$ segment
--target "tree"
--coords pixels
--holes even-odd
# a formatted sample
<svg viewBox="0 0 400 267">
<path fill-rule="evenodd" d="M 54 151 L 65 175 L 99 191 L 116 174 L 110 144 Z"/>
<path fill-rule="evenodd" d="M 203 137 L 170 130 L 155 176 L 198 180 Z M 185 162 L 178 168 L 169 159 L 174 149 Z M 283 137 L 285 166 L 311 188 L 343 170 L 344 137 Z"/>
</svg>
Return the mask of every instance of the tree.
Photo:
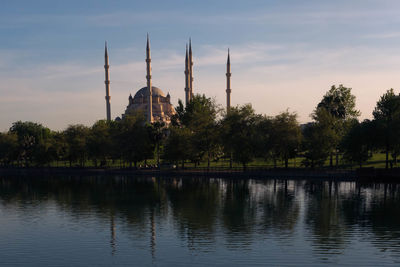
<svg viewBox="0 0 400 267">
<path fill-rule="evenodd" d="M 160 151 L 161 147 L 167 136 L 167 132 L 168 132 L 166 125 L 164 122 L 157 121 L 153 123 L 149 127 L 151 139 L 155 146 L 156 150 L 157 162 L 157 166 L 159 166 L 160 162 Z"/>
<path fill-rule="evenodd" d="M 318 123 L 313 122 L 308 124 L 304 126 L 303 132 L 303 136 L 302 149 L 305 153 L 304 154 L 305 159 L 301 163 L 307 167 L 309 166 L 313 168 L 317 166 L 323 166 L 324 163 L 331 150 L 331 145 L 329 141 L 330 137 L 332 134 L 331 129 L 322 125 Z"/>
<path fill-rule="evenodd" d="M 87 156 L 87 137 L 89 133 L 89 129 L 86 126 L 79 124 L 73 125 L 68 126 L 66 130 L 63 131 L 63 135 L 64 135 L 67 146 L 67 157 L 69 162 L 71 168 L 73 162 L 79 162 L 80 167 L 84 167 Z"/>
<path fill-rule="evenodd" d="M 188 104 L 184 108 L 181 101 L 176 109 L 177 113 L 173 118 L 172 121 L 173 126 L 183 127 L 189 129 L 191 133 L 191 149 L 192 147 L 190 158 L 196 163 L 203 159 L 207 159 L 207 166 L 210 167 L 210 161 L 219 157 L 220 155 L 220 148 L 218 140 L 218 128 L 217 117 L 220 112 L 220 109 L 217 105 L 214 100 L 203 95 L 195 95 Z"/>
<path fill-rule="evenodd" d="M 231 154 L 234 161 L 242 164 L 244 169 L 246 168 L 247 164 L 253 160 L 258 150 L 257 144 L 259 144 L 260 136 L 256 129 L 258 124 L 262 121 L 262 116 L 256 114 L 250 103 L 242 106 L 232 107 L 221 123 L 221 141 L 226 152 Z"/>
<path fill-rule="evenodd" d="M 53 136 L 52 141 L 51 150 L 54 156 L 54 160 L 56 160 L 58 166 L 58 164 L 59 160 L 64 160 L 62 161 L 68 160 L 68 145 L 66 141 L 66 137 L 62 131 L 60 132 L 53 132 Z"/>
<path fill-rule="evenodd" d="M 51 142 L 52 134 L 49 128 L 44 127 L 40 124 L 32 122 L 23 122 L 19 121 L 14 123 L 10 129 L 10 133 L 16 134 L 18 142 L 18 159 L 24 162 L 25 166 L 28 166 L 32 164 L 43 165 L 52 161 L 54 159 L 50 156 L 53 155 L 48 151 L 51 146 Z"/>
<path fill-rule="evenodd" d="M 182 164 L 182 168 L 184 168 L 184 164 L 185 160 L 190 159 L 191 153 L 191 148 L 192 144 L 191 143 L 192 135 L 191 131 L 187 128 L 174 126 L 169 127 L 169 134 L 164 147 L 163 158 L 175 163 L 177 166 L 180 161 Z"/>
<path fill-rule="evenodd" d="M 326 93 L 321 101 L 316 108 L 323 108 L 329 112 L 333 117 L 344 120 L 357 118 L 361 112 L 355 109 L 355 103 L 356 97 L 351 94 L 351 88 L 344 87 L 343 85 L 336 86 L 332 85 L 331 89 Z"/>
<path fill-rule="evenodd" d="M 136 168 L 138 162 L 154 157 L 154 143 L 152 142 L 148 128 L 149 127 L 146 123 L 145 116 L 140 112 L 136 112 L 126 116 L 118 123 L 118 134 L 115 136 L 118 147 L 121 152 L 122 158 L 131 165 L 133 162 Z"/>
<path fill-rule="evenodd" d="M 255 128 L 255 132 L 254 143 L 256 150 L 255 149 L 256 156 L 264 158 L 266 161 L 272 158 L 274 162 L 274 166 L 276 166 L 276 162 L 277 158 L 273 152 L 273 147 L 274 145 L 272 140 L 274 136 L 274 118 L 266 116 L 258 116 L 258 117 L 254 126 Z"/>
<path fill-rule="evenodd" d="M 384 95 L 383 94 L 377 103 L 373 113 L 374 118 L 377 124 L 378 130 L 381 136 L 380 141 L 380 146 L 385 149 L 386 160 L 386 168 L 388 168 L 389 162 L 389 153 L 394 152 L 395 156 L 398 156 L 396 152 L 400 146 L 399 138 L 400 132 L 400 95 L 396 95 L 393 89 L 389 89 Z"/>
<path fill-rule="evenodd" d="M 285 168 L 288 168 L 288 160 L 295 157 L 298 149 L 301 143 L 301 132 L 299 124 L 297 120 L 297 114 L 286 111 L 281 113 L 274 118 L 272 122 L 272 135 L 270 140 L 272 148 L 272 152 L 275 158 L 281 158 L 285 163 Z"/>
<path fill-rule="evenodd" d="M 373 129 L 373 124 L 370 120 L 366 120 L 361 123 L 354 121 L 354 123 L 346 136 L 344 137 L 342 146 L 344 149 L 344 158 L 348 161 L 357 163 L 361 169 L 363 163 L 365 163 L 371 156 L 370 150 L 372 150 L 373 142 L 373 137 L 374 133 Z"/>
<path fill-rule="evenodd" d="M 182 122 L 184 121 L 185 109 L 185 107 L 182 101 L 182 100 L 179 99 L 178 102 L 178 106 L 175 107 L 176 114 L 173 115 L 171 119 L 171 125 L 174 126 L 182 126 Z"/>
<path fill-rule="evenodd" d="M 356 97 L 351 94 L 351 89 L 340 85 L 337 88 L 334 84 L 329 91 L 324 96 L 313 113 L 312 118 L 319 124 L 318 128 L 329 135 L 330 157 L 330 166 L 333 167 L 333 154 L 336 153 L 336 165 L 338 165 L 338 152 L 341 141 L 348 131 L 352 121 L 360 115 L 359 111 L 355 109 L 355 103 Z M 321 129 L 325 127 L 328 129 Z"/>
<path fill-rule="evenodd" d="M 16 160 L 17 160 L 18 152 L 18 148 L 17 135 L 12 133 L 0 133 L 0 162 L 1 162 L 3 166 L 7 166 L 11 164 Z"/>
<path fill-rule="evenodd" d="M 87 150 L 89 159 L 93 160 L 95 167 L 100 160 L 101 165 L 105 165 L 107 162 L 107 160 L 111 155 L 112 148 L 113 144 L 111 136 L 111 131 L 110 129 L 113 122 L 104 120 L 100 120 L 95 123 L 89 130 L 87 141 Z"/>
</svg>

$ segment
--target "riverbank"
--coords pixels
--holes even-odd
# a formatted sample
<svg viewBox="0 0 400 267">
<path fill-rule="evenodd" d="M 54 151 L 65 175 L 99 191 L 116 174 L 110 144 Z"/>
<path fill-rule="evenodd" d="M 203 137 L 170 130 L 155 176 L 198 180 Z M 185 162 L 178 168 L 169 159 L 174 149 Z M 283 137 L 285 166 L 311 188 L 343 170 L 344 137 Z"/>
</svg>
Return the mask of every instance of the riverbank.
<svg viewBox="0 0 400 267">
<path fill-rule="evenodd" d="M 352 170 L 346 170 L 324 169 L 316 170 L 300 168 L 296 168 L 286 169 L 282 168 L 268 169 L 250 169 L 243 171 L 242 169 L 216 168 L 169 169 L 165 170 L 151 169 L 134 169 L 126 168 L 122 169 L 116 168 L 74 168 L 52 167 L 45 167 L 41 168 L 0 168 L 0 175 L 77 175 L 81 176 L 96 175 L 116 175 L 139 176 L 144 176 L 167 177 L 171 176 L 178 177 L 197 177 L 220 178 L 244 178 L 271 179 L 275 178 L 280 179 L 313 179 L 330 180 L 353 181 L 384 182 L 400 182 L 400 168 L 386 170 L 371 168 Z"/>
</svg>

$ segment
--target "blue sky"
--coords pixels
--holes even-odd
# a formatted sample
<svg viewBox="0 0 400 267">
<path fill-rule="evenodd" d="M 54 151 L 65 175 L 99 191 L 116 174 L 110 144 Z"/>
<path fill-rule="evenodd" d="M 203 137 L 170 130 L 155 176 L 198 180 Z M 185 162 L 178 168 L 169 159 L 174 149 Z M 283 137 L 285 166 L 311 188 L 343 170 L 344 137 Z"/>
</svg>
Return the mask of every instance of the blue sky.
<svg viewBox="0 0 400 267">
<path fill-rule="evenodd" d="M 184 50 L 188 38 L 192 36 L 194 53 L 194 91 L 215 98 L 220 105 L 225 105 L 225 65 L 227 48 L 231 49 L 232 73 L 232 104 L 252 103 L 258 113 L 274 115 L 287 109 L 298 113 L 300 122 L 310 121 L 309 115 L 332 84 L 342 84 L 352 88 L 357 98 L 357 107 L 362 113 L 361 119 L 369 118 L 379 96 L 392 86 L 398 92 L 400 81 L 400 2 L 385 0 L 286 1 L 268 0 L 227 1 L 223 0 L 205 1 L 71 1 L 15 1 L 3 0 L 0 12 L 0 130 L 7 130 L 16 120 L 40 122 L 53 129 L 64 129 L 68 124 L 79 123 L 89 125 L 105 116 L 103 53 L 105 40 L 109 42 L 110 61 L 112 117 L 116 117 L 125 111 L 129 95 L 145 85 L 145 34 L 150 33 L 152 52 L 153 84 L 172 96 L 172 103 L 184 98 Z"/>
</svg>

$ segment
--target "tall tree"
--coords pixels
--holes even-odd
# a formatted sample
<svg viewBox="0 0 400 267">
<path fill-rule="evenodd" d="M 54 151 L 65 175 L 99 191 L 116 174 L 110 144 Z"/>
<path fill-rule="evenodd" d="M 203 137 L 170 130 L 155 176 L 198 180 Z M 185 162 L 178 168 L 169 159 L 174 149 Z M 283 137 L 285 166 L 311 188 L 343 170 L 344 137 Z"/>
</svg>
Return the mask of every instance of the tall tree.
<svg viewBox="0 0 400 267">
<path fill-rule="evenodd" d="M 276 166 L 277 157 L 274 152 L 273 147 L 274 149 L 274 145 L 273 138 L 276 136 L 274 132 L 274 118 L 267 116 L 258 116 L 257 121 L 254 126 L 255 126 L 256 135 L 255 139 L 255 144 L 256 148 L 255 152 L 257 157 L 262 157 L 267 161 L 271 159 L 274 161 L 274 166 Z"/>
<path fill-rule="evenodd" d="M 226 151 L 231 154 L 234 161 L 242 164 L 243 168 L 245 169 L 248 163 L 252 161 L 257 154 L 260 137 L 259 132 L 257 132 L 257 127 L 262 120 L 262 116 L 255 114 L 254 108 L 249 104 L 237 107 L 231 107 L 230 111 L 222 121 L 221 123 L 222 127 L 221 134 L 221 141 Z"/>
<path fill-rule="evenodd" d="M 18 141 L 18 159 L 24 162 L 25 166 L 29 166 L 32 164 L 38 165 L 42 165 L 50 162 L 54 159 L 51 158 L 49 153 L 47 153 L 51 143 L 52 134 L 49 128 L 45 127 L 40 124 L 32 122 L 25 122 L 19 121 L 14 123 L 10 129 L 10 133 L 16 134 Z"/>
<path fill-rule="evenodd" d="M 331 129 L 320 124 L 320 123 L 313 122 L 304 126 L 303 132 L 303 136 L 302 149 L 304 151 L 304 155 L 305 159 L 303 160 L 302 164 L 308 167 L 308 166 L 312 168 L 319 166 L 323 166 L 324 163 L 331 150 L 331 145 L 329 141 L 333 133 Z"/>
<path fill-rule="evenodd" d="M 351 89 L 340 85 L 337 88 L 334 84 L 329 91 L 325 94 L 312 115 L 312 118 L 319 124 L 318 128 L 325 127 L 330 129 L 319 129 L 329 134 L 330 154 L 330 166 L 333 166 L 333 154 L 336 154 L 336 165 L 338 165 L 338 152 L 341 141 L 348 131 L 352 121 L 360 115 L 360 111 L 355 109 L 355 103 L 356 97 L 351 93 Z"/>
<path fill-rule="evenodd" d="M 361 112 L 355 109 L 355 102 L 356 98 L 351 92 L 351 88 L 345 87 L 342 85 L 337 86 L 332 85 L 331 89 L 326 93 L 321 101 L 316 108 L 323 108 L 327 110 L 331 115 L 337 118 L 344 120 L 357 118 Z"/>
<path fill-rule="evenodd" d="M 178 165 L 180 161 L 184 169 L 184 164 L 186 160 L 191 158 L 192 145 L 191 141 L 192 139 L 192 135 L 191 131 L 187 128 L 183 127 L 171 126 L 169 129 L 169 134 L 167 139 L 165 145 L 163 153 L 163 158 Z"/>
<path fill-rule="evenodd" d="M 296 113 L 290 113 L 287 111 L 285 111 L 276 116 L 273 120 L 272 126 L 272 137 L 270 141 L 271 142 L 273 154 L 274 156 L 283 160 L 285 164 L 285 168 L 288 168 L 288 160 L 295 157 L 297 153 L 299 147 L 301 143 L 301 132 Z"/>
<path fill-rule="evenodd" d="M 52 152 L 54 155 L 54 160 L 56 160 L 57 166 L 60 160 L 64 161 L 64 164 L 68 159 L 68 145 L 66 141 L 66 136 L 63 134 L 65 133 L 61 131 L 59 132 L 53 132 L 52 144 L 51 148 Z"/>
<path fill-rule="evenodd" d="M 111 127 L 112 121 L 100 120 L 95 123 L 89 130 L 87 141 L 87 147 L 88 157 L 93 161 L 96 168 L 99 161 L 103 166 L 107 163 L 107 159 L 111 156 L 112 147 L 113 145 L 111 135 Z"/>
<path fill-rule="evenodd" d="M 154 144 L 151 139 L 150 132 L 146 123 L 145 117 L 143 113 L 137 112 L 124 117 L 118 124 L 118 134 L 116 138 L 123 159 L 130 164 L 130 166 L 133 162 L 136 168 L 138 162 L 155 157 L 154 156 Z"/>
<path fill-rule="evenodd" d="M 342 141 L 343 142 L 342 146 L 344 150 L 344 158 L 349 162 L 358 164 L 361 169 L 362 164 L 366 162 L 371 156 L 371 152 L 373 145 L 373 141 L 374 129 L 373 124 L 370 120 L 366 120 L 361 123 L 355 120 L 349 131 Z"/>
<path fill-rule="evenodd" d="M 69 164 L 71 167 L 73 162 L 78 162 L 81 167 L 84 167 L 87 157 L 87 137 L 89 133 L 89 129 L 86 126 L 79 124 L 75 125 L 71 125 L 66 128 L 63 132 L 67 146 L 67 157 L 69 161 Z"/>
<path fill-rule="evenodd" d="M 4 167 L 12 164 L 13 162 L 17 160 L 18 152 L 18 142 L 17 135 L 12 133 L 0 133 L 0 161 Z"/>
<path fill-rule="evenodd" d="M 158 167 L 160 163 L 160 158 L 161 148 L 166 139 L 168 130 L 167 129 L 166 124 L 163 122 L 157 121 L 153 123 L 152 123 L 149 128 L 151 139 L 155 146 L 156 151 L 157 165 Z"/>
<path fill-rule="evenodd" d="M 203 95 L 195 95 L 184 109 L 181 101 L 176 109 L 177 113 L 173 120 L 173 125 L 189 129 L 192 134 L 191 140 L 192 148 L 190 156 L 193 162 L 198 162 L 203 159 L 206 159 L 208 167 L 210 166 L 210 161 L 220 156 L 220 147 L 218 141 L 218 128 L 217 117 L 220 112 L 220 109 L 217 105 L 214 100 Z"/>
<path fill-rule="evenodd" d="M 386 169 L 389 165 L 389 152 L 396 152 L 396 148 L 400 147 L 399 139 L 400 131 L 400 95 L 396 95 L 393 89 L 389 89 L 386 93 L 382 95 L 380 99 L 377 103 L 373 113 L 374 118 L 377 124 L 378 129 L 381 134 L 380 142 L 381 146 L 385 149 L 386 159 Z"/>
</svg>

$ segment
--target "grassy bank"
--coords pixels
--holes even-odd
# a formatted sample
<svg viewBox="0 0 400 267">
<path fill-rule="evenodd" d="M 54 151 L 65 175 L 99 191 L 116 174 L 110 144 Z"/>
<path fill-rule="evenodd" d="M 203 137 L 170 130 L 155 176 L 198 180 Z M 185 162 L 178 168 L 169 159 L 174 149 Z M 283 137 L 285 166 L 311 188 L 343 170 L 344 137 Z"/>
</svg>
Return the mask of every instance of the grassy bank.
<svg viewBox="0 0 400 267">
<path fill-rule="evenodd" d="M 361 167 L 385 168 L 385 154 L 381 153 L 376 153 Z M 255 168 L 259 167 L 264 168 L 274 168 L 275 166 L 273 160 L 266 160 L 261 158 L 257 158 L 247 165 L 250 168 Z M 339 163 L 336 167 L 336 158 L 333 159 L 333 166 L 340 169 L 355 169 L 359 168 L 359 165 L 345 162 L 341 156 L 339 158 Z M 210 162 L 210 168 L 229 168 L 230 164 L 229 159 L 222 158 L 217 161 Z M 302 162 L 305 158 L 300 156 L 289 160 L 289 168 L 305 168 Z M 111 168 L 125 168 L 130 165 L 119 160 L 114 161 L 108 160 L 104 167 Z M 156 166 L 158 162 L 154 159 L 150 160 L 144 161 L 138 163 L 137 166 L 142 168 L 146 166 Z M 205 161 L 196 165 L 191 162 L 185 162 L 185 168 L 194 168 L 196 167 L 203 168 L 207 167 L 207 162 Z M 56 161 L 51 163 L 48 167 L 69 167 L 69 161 Z M 93 161 L 87 160 L 85 163 L 85 167 L 90 168 L 96 167 Z M 283 161 L 276 161 L 276 167 L 281 168 L 285 167 Z M 232 162 L 232 168 L 242 168 L 242 165 L 238 163 Z M 330 163 L 328 158 L 322 168 L 328 168 Z M 400 167 L 399 162 L 397 165 L 393 165 L 393 167 Z M 74 164 L 73 167 L 79 167 L 78 165 Z M 181 162 L 177 167 L 181 168 Z M 389 160 L 393 160 L 391 156 Z M 97 167 L 100 167 L 98 163 Z"/>
</svg>

